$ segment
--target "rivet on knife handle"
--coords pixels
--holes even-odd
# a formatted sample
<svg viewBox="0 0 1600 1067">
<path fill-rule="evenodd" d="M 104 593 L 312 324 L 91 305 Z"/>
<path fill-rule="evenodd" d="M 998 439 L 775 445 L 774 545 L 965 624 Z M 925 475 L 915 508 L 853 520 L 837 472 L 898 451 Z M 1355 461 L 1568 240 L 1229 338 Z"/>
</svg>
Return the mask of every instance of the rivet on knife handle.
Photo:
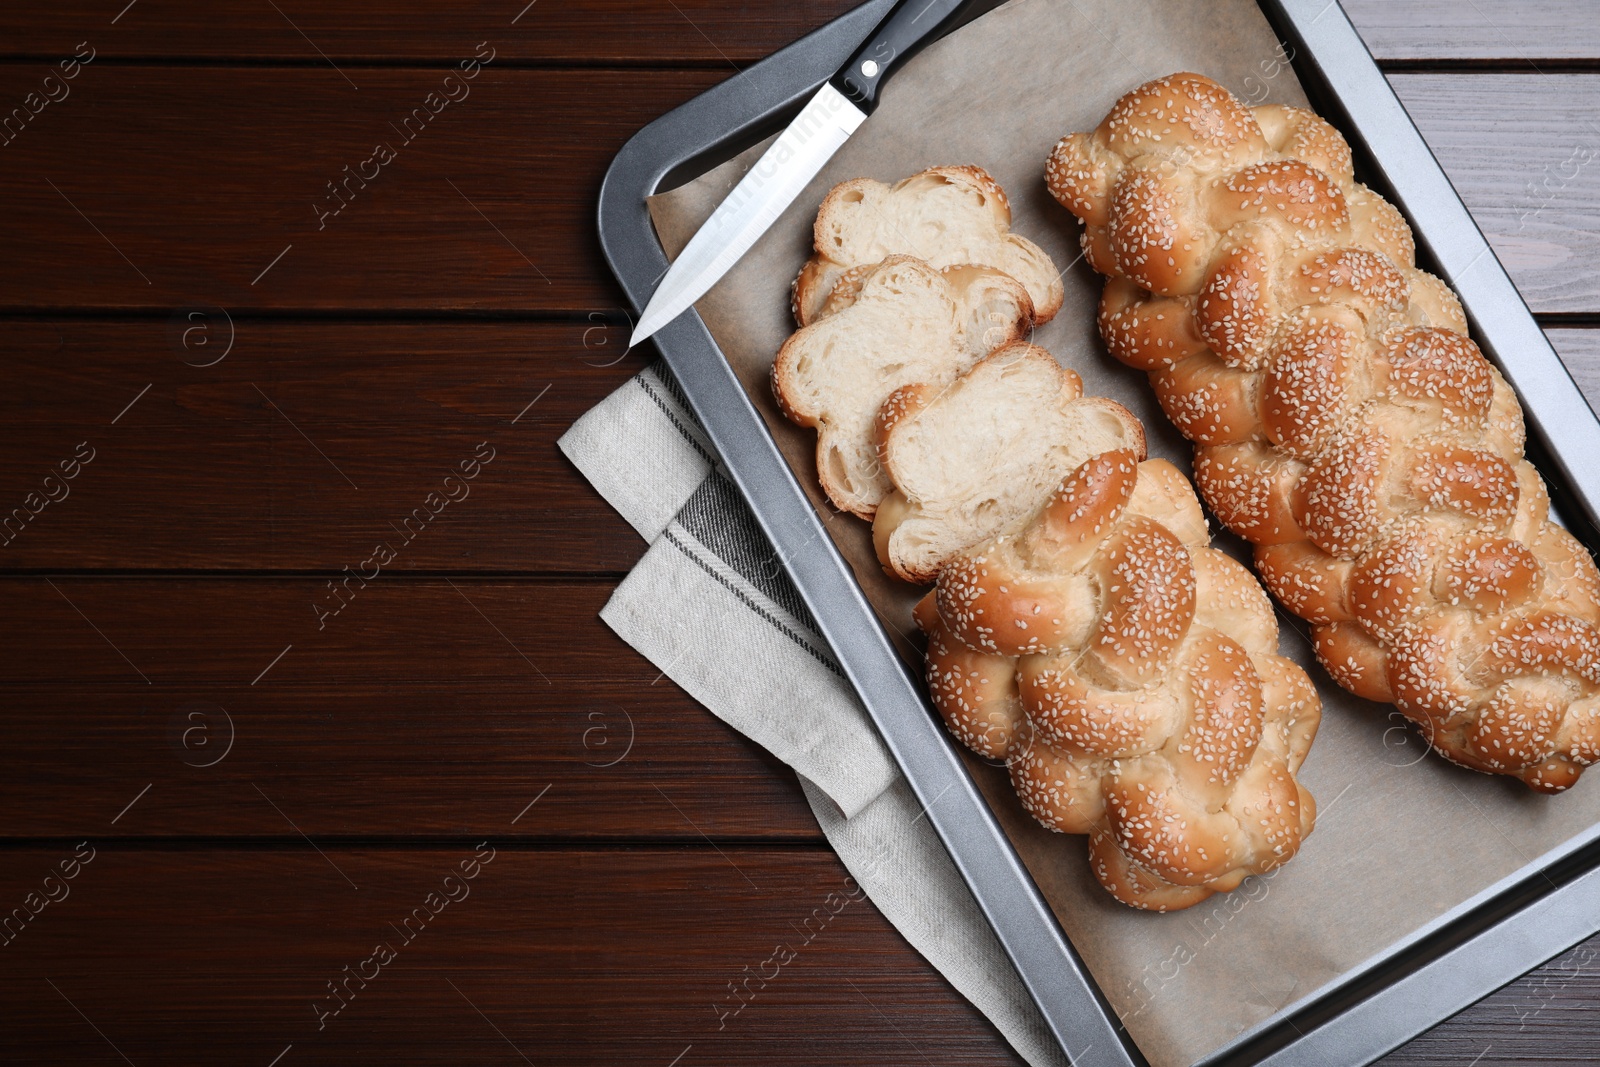
<svg viewBox="0 0 1600 1067">
<path fill-rule="evenodd" d="M 902 0 L 873 32 L 862 46 L 830 80 L 841 93 L 868 114 L 876 107 L 880 90 L 887 77 L 920 48 L 934 39 L 970 4 L 972 0 Z"/>
</svg>

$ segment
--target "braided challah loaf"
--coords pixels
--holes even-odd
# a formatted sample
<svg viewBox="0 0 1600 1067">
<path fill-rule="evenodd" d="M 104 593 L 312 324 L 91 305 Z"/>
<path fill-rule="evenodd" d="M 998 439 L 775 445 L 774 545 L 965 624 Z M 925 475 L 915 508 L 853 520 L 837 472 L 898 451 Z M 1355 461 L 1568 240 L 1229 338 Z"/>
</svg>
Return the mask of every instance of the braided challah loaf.
<svg viewBox="0 0 1600 1067">
<path fill-rule="evenodd" d="M 1123 903 L 1158 911 L 1186 907 L 1291 859 L 1314 823 L 1315 804 L 1294 778 L 1320 721 L 1320 703 L 1303 670 L 1276 655 L 1278 630 L 1268 597 L 1244 567 L 1208 546 L 1208 530 L 1192 487 L 1170 463 L 1144 459 L 1144 428 L 1121 404 L 1082 395 L 1082 380 L 1045 350 L 1017 340 L 1034 322 L 1032 290 L 1061 288 L 1053 266 L 1022 283 L 995 269 L 970 265 L 1036 247 L 1006 232 L 1005 194 L 975 168 L 936 168 L 891 187 L 861 180 L 836 187 L 818 216 L 818 250 L 796 289 L 802 326 L 782 347 L 772 368 L 776 399 L 791 421 L 816 428 L 818 478 L 834 503 L 874 522 L 874 542 L 886 570 L 911 582 L 940 581 L 915 613 L 929 640 L 927 675 L 934 702 L 957 737 L 980 754 L 1005 759 L 1025 808 L 1052 830 L 1091 834 L 1091 865 L 1102 883 Z M 910 235 L 939 268 L 902 252 Z M 813 289 L 826 279 L 832 287 L 823 300 Z"/>
<path fill-rule="evenodd" d="M 1079 465 L 1029 520 L 952 558 L 915 615 L 929 638 L 928 679 L 935 704 L 952 731 L 976 753 L 1005 760 L 1025 809 L 1052 830 L 1090 835 L 1091 867 L 1104 886 L 1126 905 L 1162 911 L 1186 907 L 1290 860 L 1314 824 L 1315 803 L 1295 777 L 1320 720 L 1320 700 L 1303 670 L 1276 654 L 1278 630 L 1272 607 L 1253 576 L 1231 557 L 1208 547 L 1208 529 L 1191 486 L 1171 464 L 1115 449 Z"/>
<path fill-rule="evenodd" d="M 1392 206 L 1353 180 L 1350 150 L 1338 133 L 1311 112 L 1282 106 L 1246 108 L 1216 82 L 1178 73 L 1124 95 L 1096 131 L 1062 139 L 1046 166 L 1049 189 L 1086 227 L 1082 243 L 1090 265 L 1110 278 L 1101 301 L 1100 331 L 1114 356 L 1146 371 L 1168 417 L 1196 444 L 1196 482 L 1220 521 L 1255 545 L 1256 564 L 1270 591 L 1311 625 L 1319 659 L 1338 682 L 1362 697 L 1395 703 L 1445 757 L 1480 771 L 1511 774 L 1544 793 L 1567 789 L 1600 752 L 1600 574 L 1583 546 L 1549 519 L 1545 485 L 1523 455 L 1524 427 L 1517 398 L 1469 338 L 1460 305 L 1440 280 L 1415 268 L 1411 231 Z"/>
</svg>

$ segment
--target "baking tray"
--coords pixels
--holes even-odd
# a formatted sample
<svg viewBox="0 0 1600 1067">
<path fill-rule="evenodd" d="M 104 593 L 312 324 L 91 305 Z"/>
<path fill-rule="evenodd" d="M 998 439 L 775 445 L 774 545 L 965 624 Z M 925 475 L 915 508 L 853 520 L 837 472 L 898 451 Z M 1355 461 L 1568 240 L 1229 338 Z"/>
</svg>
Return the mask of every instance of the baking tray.
<svg viewBox="0 0 1600 1067">
<path fill-rule="evenodd" d="M 691 311 L 660 331 L 655 342 L 754 514 L 1060 1045 L 1077 1067 L 1130 1067 L 1144 1062 L 1072 946 L 964 766 L 962 759 L 889 637 L 704 323 Z M 1363 179 L 1398 204 L 1414 225 L 1421 263 L 1442 277 L 1460 294 L 1479 344 L 1504 372 L 1524 402 L 1530 431 L 1530 454 L 1547 479 L 1562 519 L 1593 551 L 1600 522 L 1600 425 L 1344 13 L 1334 0 L 1258 0 L 1281 40 L 1292 48 L 1293 65 L 1312 104 L 1349 137 Z M 1291 1004 L 1199 1061 L 1206 1066 L 1331 1067 L 1368 1063 L 1600 929 L 1600 829 L 1598 825 L 1553 850 L 1322 988 Z M 701 173 L 780 128 L 880 21 L 893 0 L 871 0 L 643 128 L 618 152 L 601 187 L 598 220 L 602 248 L 629 299 L 641 308 L 668 266 L 648 213 L 645 198 Z"/>
</svg>

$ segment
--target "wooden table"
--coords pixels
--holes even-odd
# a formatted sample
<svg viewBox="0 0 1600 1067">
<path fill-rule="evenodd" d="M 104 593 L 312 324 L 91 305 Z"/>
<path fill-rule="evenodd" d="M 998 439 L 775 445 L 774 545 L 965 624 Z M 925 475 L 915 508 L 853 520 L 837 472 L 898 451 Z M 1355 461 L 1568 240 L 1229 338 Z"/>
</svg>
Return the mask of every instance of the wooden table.
<svg viewBox="0 0 1600 1067">
<path fill-rule="evenodd" d="M 851 904 L 737 1017 L 720 1026 L 716 1005 L 844 879 L 787 770 L 709 715 L 606 630 L 595 614 L 644 547 L 554 449 L 559 432 L 651 357 L 626 350 L 622 308 L 593 236 L 596 184 L 616 149 L 643 123 L 851 6 L 694 0 L 463 0 L 433 13 L 414 3 L 110 1 L 7 6 L 0 23 L 0 171 L 6 254 L 0 258 L 0 518 L 0 690 L 6 770 L 0 785 L 0 916 L 22 907 L 0 944 L 0 1060 L 9 1063 L 680 1063 L 1016 1063 L 1005 1043 L 865 902 Z M 1398 89 L 1582 385 L 1600 391 L 1600 30 L 1586 0 L 1345 0 Z M 1389 1058 L 1394 1065 L 1592 1062 L 1599 988 L 1594 945 L 1505 989 Z M 377 543 L 400 547 L 372 573 Z"/>
</svg>

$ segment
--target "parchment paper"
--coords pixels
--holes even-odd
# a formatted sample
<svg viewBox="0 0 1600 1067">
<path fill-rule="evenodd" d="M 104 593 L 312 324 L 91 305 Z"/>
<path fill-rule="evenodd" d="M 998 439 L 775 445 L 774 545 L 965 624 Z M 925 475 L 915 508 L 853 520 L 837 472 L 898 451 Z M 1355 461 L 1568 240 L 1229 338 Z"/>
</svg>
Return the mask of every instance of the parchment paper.
<svg viewBox="0 0 1600 1067">
<path fill-rule="evenodd" d="M 1307 667 L 1325 699 L 1322 729 L 1301 776 L 1321 806 L 1316 831 L 1288 866 L 1182 913 L 1139 913 L 1115 903 L 1087 871 L 1085 839 L 1046 832 L 1022 812 L 1000 769 L 969 760 L 982 787 L 1076 947 L 1153 1067 L 1191 1064 L 1398 942 L 1416 937 L 1445 912 L 1503 881 L 1600 820 L 1600 782 L 1593 773 L 1565 796 L 1537 797 L 1518 782 L 1466 772 L 1426 752 L 1396 711 L 1345 694 L 1314 663 L 1302 624 L 1283 615 L 1282 652 Z M 921 592 L 885 578 L 872 552 L 868 525 L 833 511 L 815 485 L 814 435 L 787 422 L 773 404 L 767 377 L 776 350 L 791 331 L 789 283 L 808 256 L 815 208 L 833 183 L 864 175 L 891 182 L 931 165 L 976 163 L 991 171 L 1011 196 L 1015 230 L 1042 245 L 1065 271 L 1066 305 L 1034 338 L 1084 377 L 1087 392 L 1116 398 L 1145 420 L 1152 454 L 1189 468 L 1189 449 L 1162 415 L 1141 375 L 1109 358 L 1097 338 L 1093 316 L 1102 282 L 1079 259 L 1077 222 L 1044 190 L 1043 163 L 1060 135 L 1093 128 L 1120 94 L 1150 78 L 1185 69 L 1208 74 L 1250 103 L 1306 103 L 1274 36 L 1253 0 L 1014 0 L 921 53 L 887 85 L 882 106 L 739 265 L 697 307 L 748 390 L 881 615 L 911 646 L 909 608 Z M 668 254 L 675 254 L 763 149 L 763 144 L 679 189 L 652 198 L 651 209 Z"/>
</svg>

